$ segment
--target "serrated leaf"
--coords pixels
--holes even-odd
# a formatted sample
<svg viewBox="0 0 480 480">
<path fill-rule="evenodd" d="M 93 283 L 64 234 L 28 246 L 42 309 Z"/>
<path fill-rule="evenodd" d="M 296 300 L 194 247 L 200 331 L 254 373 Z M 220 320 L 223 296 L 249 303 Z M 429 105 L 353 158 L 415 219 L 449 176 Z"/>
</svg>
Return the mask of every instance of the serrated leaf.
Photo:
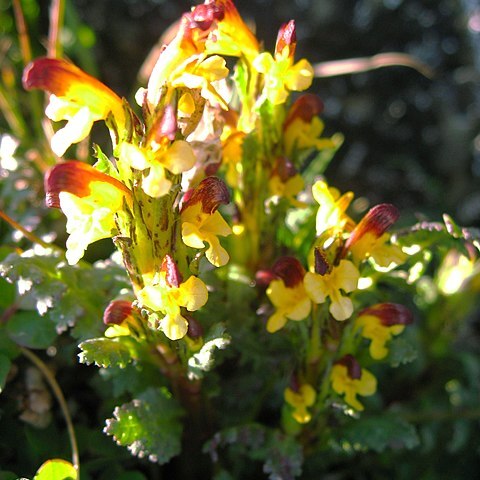
<svg viewBox="0 0 480 480">
<path fill-rule="evenodd" d="M 123 368 L 128 364 L 137 358 L 137 353 L 135 348 L 134 341 L 127 337 L 107 338 L 100 338 L 90 339 L 80 343 L 79 347 L 82 351 L 79 354 L 79 361 L 88 365 L 93 364 L 105 368 L 112 366 Z"/>
<path fill-rule="evenodd" d="M 205 340 L 205 342 L 200 351 L 191 356 L 188 360 L 188 376 L 192 379 L 198 379 L 202 377 L 204 372 L 208 371 L 214 366 L 214 352 L 218 349 L 224 349 L 230 344 L 231 338 L 229 335 L 224 333 L 224 326 L 217 324 L 211 330 Z"/>
<path fill-rule="evenodd" d="M 182 426 L 181 421 L 182 411 L 170 393 L 165 389 L 155 389 L 151 388 L 134 400 L 115 409 L 113 418 L 107 420 L 104 432 L 114 437 L 117 444 L 127 447 L 132 454 L 141 458 L 148 457 L 151 461 L 161 464 L 168 462 L 171 458 L 179 454 L 181 449 Z"/>
<path fill-rule="evenodd" d="M 389 449 L 399 450 L 404 448 L 411 449 L 419 445 L 419 438 L 414 427 L 399 417 L 391 414 L 375 417 L 363 417 L 357 420 L 352 421 L 345 427 L 339 431 L 339 442 L 344 450 L 349 448 L 353 450 L 372 450 L 379 453 Z"/>
<path fill-rule="evenodd" d="M 19 311 L 10 317 L 6 326 L 6 331 L 11 339 L 17 344 L 28 348 L 45 349 L 52 345 L 57 337 L 57 333 L 54 324 L 47 318 L 40 315 L 35 311 Z"/>
<path fill-rule="evenodd" d="M 403 337 L 398 337 L 400 338 L 395 338 L 390 341 L 388 348 L 389 351 L 388 360 L 391 366 L 396 368 L 400 365 L 410 363 L 418 358 L 418 352 L 412 342 Z"/>
<path fill-rule="evenodd" d="M 214 462 L 218 462 L 219 456 L 219 448 L 234 446 L 237 454 L 242 453 L 247 457 L 253 460 L 259 460 L 264 462 L 263 469 L 269 476 L 269 480 L 293 480 L 302 474 L 303 452 L 301 446 L 294 437 L 285 434 L 277 430 L 271 429 L 259 424 L 249 424 L 236 427 L 232 427 L 217 433 L 210 441 L 205 444 L 203 451 L 209 454 Z"/>
<path fill-rule="evenodd" d="M 62 459 L 53 459 L 45 462 L 38 470 L 33 480 L 78 480 L 77 472 L 71 463 Z"/>
<path fill-rule="evenodd" d="M 480 242 L 480 230 L 475 228 L 467 228 L 458 226 L 447 214 L 443 216 L 444 223 L 424 221 L 402 230 L 396 234 L 396 238 L 399 244 L 403 246 L 418 245 L 423 248 L 436 247 L 442 247 L 448 249 L 454 248 L 469 257 L 469 253 L 465 246 L 465 242 Z"/>
<path fill-rule="evenodd" d="M 11 363 L 10 359 L 5 355 L 0 353 L 0 393 L 3 392 L 6 382 L 9 371 L 10 371 Z"/>
<path fill-rule="evenodd" d="M 124 269 L 110 262 L 99 262 L 93 266 L 84 262 L 73 266 L 67 264 L 57 253 L 46 250 L 31 249 L 20 255 L 15 253 L 7 256 L 0 264 L 0 274 L 10 282 L 16 283 L 22 300 L 22 305 L 35 305 L 40 315 L 47 315 L 55 324 L 58 334 L 73 326 L 72 334 L 76 338 L 83 339 L 95 337 L 102 333 L 103 325 L 100 320 L 109 299 L 117 295 L 120 290 L 128 285 Z"/>
</svg>

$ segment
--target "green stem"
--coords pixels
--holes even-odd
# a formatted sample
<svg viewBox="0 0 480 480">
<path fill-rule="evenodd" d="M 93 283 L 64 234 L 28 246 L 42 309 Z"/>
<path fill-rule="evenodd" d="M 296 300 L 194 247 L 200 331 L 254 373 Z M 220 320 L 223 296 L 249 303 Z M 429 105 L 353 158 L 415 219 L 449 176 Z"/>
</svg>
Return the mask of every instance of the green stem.
<svg viewBox="0 0 480 480">
<path fill-rule="evenodd" d="M 52 58 L 60 58 L 62 55 L 62 48 L 60 34 L 63 27 L 65 12 L 65 0 L 53 0 L 50 9 L 50 27 L 48 41 L 47 55 Z"/>
<path fill-rule="evenodd" d="M 60 387 L 54 376 L 45 363 L 36 355 L 31 351 L 23 347 L 20 347 L 22 354 L 30 360 L 41 372 L 45 378 L 53 392 L 59 404 L 66 423 L 72 452 L 72 463 L 77 473 L 77 480 L 80 478 L 79 452 L 72 420 L 68 408 L 66 400 Z"/>
<path fill-rule="evenodd" d="M 19 231 L 29 240 L 33 243 L 39 244 L 41 246 L 46 249 L 50 249 L 64 252 L 59 248 L 52 244 L 47 243 L 28 230 L 20 224 L 14 220 L 7 214 L 0 209 L 0 218 L 1 218 L 11 225 L 11 227 Z"/>
<path fill-rule="evenodd" d="M 27 133 L 27 129 L 24 120 L 18 110 L 18 105 L 9 95 L 4 87 L 0 83 L 0 109 L 12 132 L 17 139 L 22 139 L 26 137 Z"/>
<path fill-rule="evenodd" d="M 30 62 L 32 58 L 31 47 L 27 28 L 20 0 L 13 0 L 13 7 L 16 25 L 18 33 L 19 38 L 20 48 L 24 65 L 26 65 Z"/>
</svg>

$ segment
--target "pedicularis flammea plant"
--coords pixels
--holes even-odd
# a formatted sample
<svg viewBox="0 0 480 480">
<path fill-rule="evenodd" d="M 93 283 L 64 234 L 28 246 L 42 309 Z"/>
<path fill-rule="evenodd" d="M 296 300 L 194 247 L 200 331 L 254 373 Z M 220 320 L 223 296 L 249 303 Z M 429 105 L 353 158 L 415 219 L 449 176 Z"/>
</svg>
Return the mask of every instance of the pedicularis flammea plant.
<svg viewBox="0 0 480 480">
<path fill-rule="evenodd" d="M 418 286 L 435 254 L 444 276 L 456 271 L 466 281 L 473 271 L 478 244 L 475 232 L 457 227 L 452 220 L 406 227 L 396 206 L 386 203 L 352 210 L 355 194 L 332 187 L 322 173 L 344 140 L 340 134 L 325 137 L 320 97 L 308 92 L 315 70 L 306 58 L 296 58 L 296 27 L 293 19 L 280 27 L 273 52 L 265 51 L 230 0 L 208 0 L 181 16 L 173 39 L 161 49 L 146 85 L 137 91 L 134 105 L 64 58 L 37 57 L 24 68 L 23 85 L 26 90 L 42 89 L 49 95 L 44 114 L 52 121 L 51 149 L 59 160 L 44 173 L 46 206 L 61 210 L 66 218 L 66 253 L 47 243 L 5 257 L 0 271 L 56 329 L 55 344 L 67 329 L 79 345 L 79 361 L 101 371 L 96 381 L 113 413 L 103 426 L 105 433 L 133 454 L 165 466 L 165 478 L 252 478 L 299 479 L 304 463 L 310 479 L 329 471 L 329 462 L 363 452 L 416 447 L 420 438 L 402 407 L 406 385 L 393 370 L 413 366 L 423 335 L 436 334 L 432 325 L 425 327 L 419 297 L 427 296 L 425 284 Z M 81 476 L 73 421 L 70 436 L 74 452 L 72 463 L 56 458 L 43 463 L 35 478 L 92 478 L 88 470 Z M 75 160 L 76 144 L 85 144 L 96 121 L 109 128 L 111 147 L 92 146 L 92 162 Z M 82 259 L 92 243 L 111 238 L 115 251 L 109 259 L 91 265 Z M 11 361 L 31 346 L 15 337 L 20 347 L 4 353 Z M 396 378 L 399 388 L 390 388 Z"/>
</svg>

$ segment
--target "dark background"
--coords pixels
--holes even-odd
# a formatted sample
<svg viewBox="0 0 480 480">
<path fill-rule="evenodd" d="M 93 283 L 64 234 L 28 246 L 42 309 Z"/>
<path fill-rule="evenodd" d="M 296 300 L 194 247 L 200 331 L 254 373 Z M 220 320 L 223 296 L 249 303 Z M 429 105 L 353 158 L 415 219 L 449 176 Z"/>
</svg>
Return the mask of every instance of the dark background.
<svg viewBox="0 0 480 480">
<path fill-rule="evenodd" d="M 395 50 L 413 55 L 434 69 L 435 77 L 429 80 L 416 71 L 405 67 L 390 67 L 364 73 L 315 80 L 311 90 L 321 96 L 325 104 L 324 118 L 328 133 L 343 132 L 346 140 L 326 173 L 330 182 L 342 190 L 351 189 L 360 197 L 366 197 L 370 203 L 393 202 L 404 212 L 404 222 L 411 222 L 417 211 L 435 221 L 446 211 L 464 225 L 480 225 L 480 143 L 479 128 L 480 7 L 477 0 L 295 0 L 236 1 L 238 10 L 256 29 L 257 35 L 269 50 L 273 48 L 279 25 L 292 18 L 296 20 L 298 41 L 297 59 L 306 56 L 312 63 L 372 55 Z M 145 58 L 164 30 L 192 5 L 190 1 L 148 0 L 74 0 L 79 20 L 89 26 L 96 35 L 94 50 L 99 76 L 119 93 L 131 98 L 137 87 L 137 73 Z"/>
</svg>

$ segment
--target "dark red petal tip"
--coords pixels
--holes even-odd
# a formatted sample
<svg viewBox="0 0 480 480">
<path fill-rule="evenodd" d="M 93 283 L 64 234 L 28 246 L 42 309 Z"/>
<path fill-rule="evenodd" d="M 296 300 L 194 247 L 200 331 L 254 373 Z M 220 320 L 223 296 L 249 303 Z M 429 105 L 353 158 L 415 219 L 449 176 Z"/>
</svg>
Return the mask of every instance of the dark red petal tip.
<svg viewBox="0 0 480 480">
<path fill-rule="evenodd" d="M 291 288 L 301 283 L 305 275 L 305 270 L 299 260 L 294 257 L 289 256 L 285 256 L 278 259 L 273 266 L 271 270 L 274 275 L 278 278 L 282 279 L 285 285 L 289 288 Z"/>
<path fill-rule="evenodd" d="M 286 46 L 290 47 L 289 55 L 291 58 L 294 54 L 296 45 L 296 29 L 294 20 L 290 20 L 290 21 L 282 25 L 278 32 L 275 53 L 280 54 Z"/>
<path fill-rule="evenodd" d="M 364 309 L 359 313 L 359 317 L 365 315 L 369 315 L 378 317 L 382 325 L 389 327 L 395 325 L 407 325 L 413 323 L 413 314 L 408 308 L 403 305 L 394 303 L 381 303 L 379 304 L 373 305 Z"/>
<path fill-rule="evenodd" d="M 370 209 L 355 228 L 350 236 L 347 240 L 345 246 L 345 250 L 347 250 L 368 232 L 373 233 L 378 238 L 384 234 L 398 219 L 400 215 L 398 210 L 394 205 L 388 204 L 380 204 Z"/>
<path fill-rule="evenodd" d="M 345 366 L 347 369 L 348 376 L 352 379 L 361 379 L 362 373 L 361 365 L 359 363 L 353 355 L 347 354 L 335 363 Z"/>
<path fill-rule="evenodd" d="M 166 281 L 169 286 L 172 287 L 178 288 L 181 283 L 182 283 L 183 279 L 177 265 L 171 255 L 167 254 L 164 258 L 163 263 L 162 261 L 161 271 L 166 273 Z"/>
<path fill-rule="evenodd" d="M 120 325 L 127 317 L 131 315 L 133 307 L 131 302 L 124 300 L 115 300 L 111 301 L 105 310 L 103 317 L 103 322 L 105 325 L 114 324 Z"/>
<path fill-rule="evenodd" d="M 203 213 L 213 214 L 221 204 L 228 204 L 230 200 L 230 194 L 224 182 L 220 179 L 216 177 L 208 177 L 203 180 L 200 183 L 191 193 L 189 191 L 186 201 L 184 197 L 182 209 L 183 210 L 199 202 L 201 203 Z"/>
</svg>

